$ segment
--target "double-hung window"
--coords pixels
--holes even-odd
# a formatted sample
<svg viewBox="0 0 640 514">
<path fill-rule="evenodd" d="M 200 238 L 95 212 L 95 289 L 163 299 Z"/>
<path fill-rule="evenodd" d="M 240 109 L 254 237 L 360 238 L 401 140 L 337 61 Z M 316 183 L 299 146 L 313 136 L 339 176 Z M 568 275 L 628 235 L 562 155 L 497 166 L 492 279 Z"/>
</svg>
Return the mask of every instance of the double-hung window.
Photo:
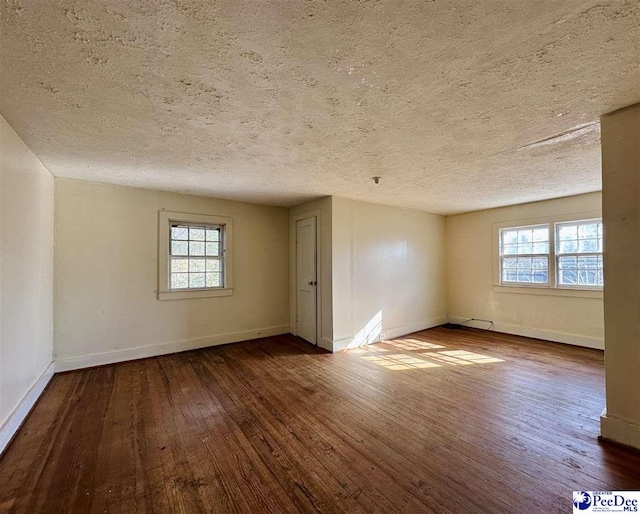
<svg viewBox="0 0 640 514">
<path fill-rule="evenodd" d="M 232 294 L 232 262 L 231 258 L 232 226 L 231 218 L 215 216 L 159 211 L 159 285 L 158 298 L 162 300 L 206 297 L 211 296 L 227 296 Z"/>
<path fill-rule="evenodd" d="M 549 225 L 529 226 L 501 229 L 500 237 L 501 284 L 545 285 L 549 285 L 549 250 L 550 244 Z"/>
<path fill-rule="evenodd" d="M 601 219 L 588 219 L 586 220 L 549 222 L 523 226 L 503 227 L 498 230 L 499 246 L 499 285 L 510 286 L 542 287 L 560 289 L 601 289 L 604 283 L 603 270 L 603 225 Z"/>
<path fill-rule="evenodd" d="M 558 287 L 583 288 L 603 287 L 604 282 L 603 275 L 603 225 L 601 219 L 570 222 L 556 223 L 556 246 L 557 280 Z"/>
</svg>

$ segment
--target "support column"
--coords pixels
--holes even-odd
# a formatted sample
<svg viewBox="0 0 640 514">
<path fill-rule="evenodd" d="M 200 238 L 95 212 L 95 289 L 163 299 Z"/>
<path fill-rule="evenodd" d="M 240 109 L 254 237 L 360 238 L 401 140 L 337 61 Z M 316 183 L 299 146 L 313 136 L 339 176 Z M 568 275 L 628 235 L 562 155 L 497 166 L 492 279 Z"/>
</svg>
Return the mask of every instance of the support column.
<svg viewBox="0 0 640 514">
<path fill-rule="evenodd" d="M 606 399 L 606 409 L 601 418 L 601 435 L 605 439 L 640 449 L 640 104 L 636 104 L 602 116 L 601 123 L 603 195 L 603 219 L 605 235 L 604 258 L 605 283 L 604 290 Z"/>
</svg>

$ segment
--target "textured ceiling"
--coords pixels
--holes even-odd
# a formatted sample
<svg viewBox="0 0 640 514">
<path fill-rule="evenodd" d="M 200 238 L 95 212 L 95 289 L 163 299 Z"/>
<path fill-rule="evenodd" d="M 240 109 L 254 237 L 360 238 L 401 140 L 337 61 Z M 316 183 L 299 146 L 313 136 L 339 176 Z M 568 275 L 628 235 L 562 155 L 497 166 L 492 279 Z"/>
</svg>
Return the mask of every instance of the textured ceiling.
<svg viewBox="0 0 640 514">
<path fill-rule="evenodd" d="M 442 213 L 452 213 L 600 190 L 599 115 L 639 101 L 638 0 L 512 0 L 248 1 L 130 0 L 112 1 L 4 0 L 0 6 L 2 43 L 0 112 L 54 175 L 288 206 L 319 196 L 334 195 Z M 377 186 L 371 176 L 383 177 Z"/>
</svg>

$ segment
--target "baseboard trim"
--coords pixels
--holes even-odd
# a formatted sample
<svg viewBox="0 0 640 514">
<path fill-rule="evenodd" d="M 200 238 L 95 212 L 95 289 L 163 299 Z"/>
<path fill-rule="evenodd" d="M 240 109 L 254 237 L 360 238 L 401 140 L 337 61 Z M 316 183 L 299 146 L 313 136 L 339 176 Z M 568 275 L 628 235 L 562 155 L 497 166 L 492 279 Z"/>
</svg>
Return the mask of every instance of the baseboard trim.
<svg viewBox="0 0 640 514">
<path fill-rule="evenodd" d="M 499 322 L 495 322 L 492 330 L 498 332 L 561 343 L 590 348 L 604 350 L 604 339 L 580 335 L 521 326 L 503 323 Z M 468 317 L 448 316 L 449 323 L 460 323 L 470 318 Z M 467 322 L 466 326 L 478 328 L 486 328 L 486 323 L 481 323 L 477 325 Z"/>
<path fill-rule="evenodd" d="M 384 339 L 387 340 L 395 339 L 412 333 L 431 328 L 447 323 L 448 319 L 445 315 L 441 317 L 433 318 L 429 320 L 414 322 L 404 325 L 398 327 L 388 328 L 383 327 L 382 332 L 385 335 Z M 364 343 L 364 344 L 354 336 L 335 340 L 331 344 L 331 348 L 326 348 L 335 353 L 345 350 L 380 342 L 380 337 L 377 337 Z"/>
<path fill-rule="evenodd" d="M 601 439 L 609 441 L 639 450 L 640 450 L 640 425 L 635 423 L 623 420 L 614 416 L 607 415 L 606 409 L 601 416 Z"/>
<path fill-rule="evenodd" d="M 55 373 L 63 372 L 92 367 L 140 359 L 202 348 L 285 334 L 289 332 L 289 325 L 284 325 L 239 332 L 231 333 L 175 342 L 165 343 L 92 354 L 73 357 L 55 359 Z"/>
<path fill-rule="evenodd" d="M 332 351 L 333 345 L 332 341 L 328 339 L 322 338 L 320 338 L 318 342 L 319 347 L 329 351 Z"/>
<path fill-rule="evenodd" d="M 27 417 L 33 408 L 51 379 L 54 373 L 54 363 L 51 362 L 31 387 L 0 428 L 0 456 L 18 432 Z"/>
</svg>

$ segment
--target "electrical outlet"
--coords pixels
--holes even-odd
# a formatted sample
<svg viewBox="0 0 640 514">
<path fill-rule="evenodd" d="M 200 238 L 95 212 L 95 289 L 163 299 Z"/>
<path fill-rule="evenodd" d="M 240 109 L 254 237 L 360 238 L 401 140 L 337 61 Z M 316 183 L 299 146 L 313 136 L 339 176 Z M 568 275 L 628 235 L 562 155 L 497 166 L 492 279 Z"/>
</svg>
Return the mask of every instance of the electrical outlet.
<svg viewBox="0 0 640 514">
<path fill-rule="evenodd" d="M 380 332 L 379 337 L 380 340 L 382 341 L 386 339 L 386 333 L 384 332 Z"/>
</svg>

